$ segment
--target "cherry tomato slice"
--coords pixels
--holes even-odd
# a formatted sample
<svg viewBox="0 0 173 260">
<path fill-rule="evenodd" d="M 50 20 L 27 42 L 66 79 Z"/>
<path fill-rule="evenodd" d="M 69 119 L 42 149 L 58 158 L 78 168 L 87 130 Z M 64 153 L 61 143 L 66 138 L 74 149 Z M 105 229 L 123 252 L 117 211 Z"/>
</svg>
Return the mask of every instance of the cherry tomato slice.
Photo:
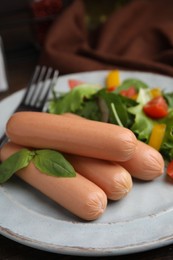
<svg viewBox="0 0 173 260">
<path fill-rule="evenodd" d="M 173 161 L 172 161 L 168 164 L 167 169 L 167 173 L 173 180 Z"/>
<path fill-rule="evenodd" d="M 130 86 L 132 87 L 127 88 L 129 89 L 123 90 L 119 93 L 123 96 L 125 96 L 129 98 L 134 98 L 132 97 L 136 96 L 137 92 L 135 88 L 136 87 Z"/>
<path fill-rule="evenodd" d="M 157 96 L 159 97 L 156 97 L 149 101 L 143 108 L 143 110 L 147 116 L 152 118 L 154 119 L 158 119 L 164 117 L 168 114 L 168 106 L 165 100 L 162 96 Z"/>
<path fill-rule="evenodd" d="M 72 89 L 77 86 L 84 83 L 83 81 L 75 79 L 69 79 L 68 82 L 70 89 Z"/>
</svg>

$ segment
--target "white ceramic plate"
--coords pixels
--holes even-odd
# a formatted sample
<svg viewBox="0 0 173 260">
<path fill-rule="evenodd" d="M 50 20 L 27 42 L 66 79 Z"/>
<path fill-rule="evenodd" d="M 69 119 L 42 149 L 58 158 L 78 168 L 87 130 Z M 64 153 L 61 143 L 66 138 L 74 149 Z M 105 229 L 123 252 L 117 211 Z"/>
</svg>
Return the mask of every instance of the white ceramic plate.
<svg viewBox="0 0 173 260">
<path fill-rule="evenodd" d="M 0 186 L 0 233 L 5 236 L 26 245 L 47 251 L 65 254 L 88 256 L 104 256 L 126 254 L 143 251 L 167 245 L 173 243 L 173 183 L 165 175 L 151 182 L 134 182 L 134 188 L 126 198 L 118 202 L 113 202 L 109 203 L 106 211 L 100 219 L 92 222 L 85 222 L 74 216 L 56 204 L 34 189 L 15 177 L 5 184 Z M 121 71 L 121 80 L 126 78 L 133 77 L 143 80 L 152 87 L 158 86 L 171 91 L 173 84 L 173 79 L 155 74 L 134 72 L 125 72 Z M 74 74 L 60 77 L 56 88 L 61 91 L 68 91 L 67 80 L 70 78 L 79 79 L 87 82 L 103 84 L 107 71 L 99 71 L 95 72 Z M 0 103 L 0 134 L 2 134 L 6 122 L 14 108 L 19 102 L 23 91 L 20 91 L 7 98 Z"/>
</svg>

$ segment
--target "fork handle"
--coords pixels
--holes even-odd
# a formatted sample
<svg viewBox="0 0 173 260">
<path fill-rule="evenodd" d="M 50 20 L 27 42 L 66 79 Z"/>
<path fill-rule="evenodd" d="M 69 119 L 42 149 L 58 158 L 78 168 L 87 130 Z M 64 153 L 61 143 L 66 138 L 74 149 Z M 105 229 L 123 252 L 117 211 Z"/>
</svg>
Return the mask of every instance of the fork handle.
<svg viewBox="0 0 173 260">
<path fill-rule="evenodd" d="M 6 143 L 8 142 L 8 138 L 6 134 L 4 134 L 0 139 L 0 148 Z"/>
</svg>

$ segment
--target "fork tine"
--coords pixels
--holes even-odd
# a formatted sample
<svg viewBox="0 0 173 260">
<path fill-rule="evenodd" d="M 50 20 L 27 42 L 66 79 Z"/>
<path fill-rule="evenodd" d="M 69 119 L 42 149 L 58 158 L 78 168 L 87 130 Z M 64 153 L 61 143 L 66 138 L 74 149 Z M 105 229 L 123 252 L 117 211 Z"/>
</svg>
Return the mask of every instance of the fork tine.
<svg viewBox="0 0 173 260">
<path fill-rule="evenodd" d="M 43 109 L 43 107 L 49 94 L 51 90 L 54 86 L 57 80 L 59 73 L 59 71 L 57 70 L 55 70 L 53 76 L 53 77 L 50 83 L 49 84 L 49 85 L 46 92 L 45 91 L 44 98 L 43 96 L 41 103 L 40 101 L 40 105 Z"/>
<path fill-rule="evenodd" d="M 33 76 L 29 83 L 21 102 L 20 102 L 18 106 L 14 111 L 13 113 L 17 111 L 43 111 L 45 105 L 50 91 L 55 84 L 57 80 L 59 72 L 58 70 L 54 70 L 51 68 L 46 68 L 46 66 L 40 67 L 42 66 L 37 65 L 33 74 Z M 1 136 L 0 141 L 0 149 L 8 140 L 8 138 L 5 133 Z"/>
<path fill-rule="evenodd" d="M 53 70 L 52 68 L 48 68 L 47 73 L 46 73 L 44 78 L 42 82 L 42 84 L 38 90 L 37 94 L 35 94 L 35 99 L 33 105 L 33 106 L 37 106 L 37 104 L 41 96 L 43 91 L 46 87 L 48 84 L 48 79 L 50 79 L 51 74 Z"/>
<path fill-rule="evenodd" d="M 40 70 L 37 76 L 37 79 L 36 77 L 34 82 L 33 80 L 33 84 L 31 84 L 30 88 L 32 88 L 32 93 L 30 97 L 29 96 L 28 104 L 31 104 L 33 99 L 34 99 L 34 97 L 36 94 L 38 90 L 38 86 L 41 81 L 43 81 L 46 69 L 46 67 L 44 66 L 39 68 L 41 69 Z M 35 85 L 34 87 L 32 86 Z"/>
<path fill-rule="evenodd" d="M 31 88 L 34 83 L 34 81 L 35 83 L 37 79 L 39 74 L 40 68 L 40 67 L 38 64 L 36 67 L 32 78 L 28 85 L 28 88 L 27 86 L 26 91 L 22 100 L 22 103 L 25 103 L 29 92 L 31 91 Z"/>
</svg>

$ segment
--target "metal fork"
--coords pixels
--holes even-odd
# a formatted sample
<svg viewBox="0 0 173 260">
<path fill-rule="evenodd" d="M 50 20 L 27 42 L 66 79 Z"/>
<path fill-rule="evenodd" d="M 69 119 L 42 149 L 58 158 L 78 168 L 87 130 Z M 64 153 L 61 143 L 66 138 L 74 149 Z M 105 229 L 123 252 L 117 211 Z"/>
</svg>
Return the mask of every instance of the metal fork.
<svg viewBox="0 0 173 260">
<path fill-rule="evenodd" d="M 40 65 L 36 66 L 36 67 L 30 82 L 27 88 L 21 101 L 13 113 L 21 111 L 43 111 L 44 108 L 50 91 L 55 84 L 57 80 L 59 72 L 56 70 L 54 70 L 50 67 L 48 68 L 44 66 L 38 66 Z M 2 147 L 8 140 L 8 138 L 5 133 L 4 133 L 2 137 L 0 139 L 0 147 Z"/>
</svg>

